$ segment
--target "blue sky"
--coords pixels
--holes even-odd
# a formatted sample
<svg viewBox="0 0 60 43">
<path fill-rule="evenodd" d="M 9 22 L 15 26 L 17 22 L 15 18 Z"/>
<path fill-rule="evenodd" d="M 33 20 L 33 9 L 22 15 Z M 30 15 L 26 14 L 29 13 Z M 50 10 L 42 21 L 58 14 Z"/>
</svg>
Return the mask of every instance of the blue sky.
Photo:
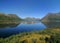
<svg viewBox="0 0 60 43">
<path fill-rule="evenodd" d="M 5 13 L 9 14 L 9 13 L 13 14 L 17 14 L 18 16 L 22 18 L 29 17 L 33 17 L 40 18 L 44 17 L 47 13 L 54 12 L 52 13 L 60 12 L 60 0 L 0 0 L 0 13 Z"/>
</svg>

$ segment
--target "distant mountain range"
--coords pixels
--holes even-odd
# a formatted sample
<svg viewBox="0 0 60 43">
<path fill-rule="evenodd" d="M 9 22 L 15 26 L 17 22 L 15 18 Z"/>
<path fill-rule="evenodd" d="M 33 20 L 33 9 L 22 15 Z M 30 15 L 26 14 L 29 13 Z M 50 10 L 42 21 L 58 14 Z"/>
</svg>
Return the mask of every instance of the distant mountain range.
<svg viewBox="0 0 60 43">
<path fill-rule="evenodd" d="M 45 17 L 40 20 L 43 22 L 60 22 L 60 13 L 48 13 Z"/>
<path fill-rule="evenodd" d="M 23 19 L 25 20 L 23 21 L 29 21 L 27 22 L 36 21 L 40 21 L 40 18 L 28 17 L 27 17 Z"/>
<path fill-rule="evenodd" d="M 27 17 L 23 19 L 22 19 L 15 14 L 6 14 L 0 13 L 0 23 L 6 23 L 4 22 L 8 23 L 15 22 L 19 22 L 23 20 L 24 21 L 29 21 L 27 22 L 36 21 L 49 22 L 60 22 L 60 13 L 49 13 L 44 17 L 41 19 L 39 18 Z"/>
</svg>

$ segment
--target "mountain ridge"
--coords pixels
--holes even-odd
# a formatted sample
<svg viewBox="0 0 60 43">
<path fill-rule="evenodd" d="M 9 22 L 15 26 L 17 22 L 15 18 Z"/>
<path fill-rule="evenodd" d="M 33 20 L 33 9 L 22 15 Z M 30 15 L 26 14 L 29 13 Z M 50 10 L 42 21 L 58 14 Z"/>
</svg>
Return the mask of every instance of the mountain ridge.
<svg viewBox="0 0 60 43">
<path fill-rule="evenodd" d="M 0 23 L 10 23 L 14 22 L 12 23 L 17 22 L 19 22 L 23 19 L 19 18 L 16 14 L 6 14 L 0 13 Z"/>
<path fill-rule="evenodd" d="M 40 20 L 43 22 L 60 22 L 60 13 L 48 13 L 48 14 Z"/>
</svg>

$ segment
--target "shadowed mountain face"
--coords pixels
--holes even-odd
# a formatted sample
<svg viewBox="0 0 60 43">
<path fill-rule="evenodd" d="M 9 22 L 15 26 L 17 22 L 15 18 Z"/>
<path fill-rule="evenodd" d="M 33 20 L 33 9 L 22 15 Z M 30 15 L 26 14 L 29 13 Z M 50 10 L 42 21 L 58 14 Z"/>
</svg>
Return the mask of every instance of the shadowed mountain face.
<svg viewBox="0 0 60 43">
<path fill-rule="evenodd" d="M 44 18 L 43 17 L 41 21 L 44 22 L 60 22 L 60 13 L 48 13 Z"/>
</svg>

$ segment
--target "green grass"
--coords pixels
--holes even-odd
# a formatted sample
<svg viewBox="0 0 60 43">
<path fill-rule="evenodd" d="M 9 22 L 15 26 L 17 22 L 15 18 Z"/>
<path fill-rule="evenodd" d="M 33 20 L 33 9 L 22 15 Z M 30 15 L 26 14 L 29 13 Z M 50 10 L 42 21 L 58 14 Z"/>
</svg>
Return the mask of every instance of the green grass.
<svg viewBox="0 0 60 43">
<path fill-rule="evenodd" d="M 52 29 L 47 29 L 39 31 L 26 32 L 14 35 L 11 36 L 6 38 L 0 38 L 0 43 L 50 43 L 48 42 L 55 43 L 60 43 L 60 28 L 50 28 Z M 53 39 L 55 40 L 52 40 Z"/>
</svg>

